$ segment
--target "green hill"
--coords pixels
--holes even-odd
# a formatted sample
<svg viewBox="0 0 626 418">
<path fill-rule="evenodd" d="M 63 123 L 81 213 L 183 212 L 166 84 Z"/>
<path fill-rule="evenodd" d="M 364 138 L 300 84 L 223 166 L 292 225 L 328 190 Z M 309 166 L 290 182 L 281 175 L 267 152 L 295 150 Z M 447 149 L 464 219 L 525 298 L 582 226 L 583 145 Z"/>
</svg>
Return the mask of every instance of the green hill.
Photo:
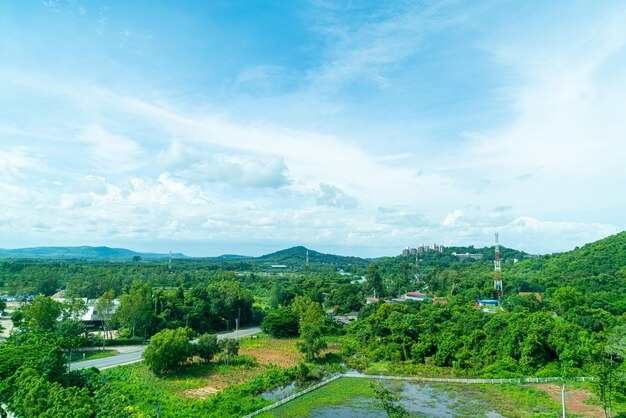
<svg viewBox="0 0 626 418">
<path fill-rule="evenodd" d="M 592 306 L 601 307 L 614 313 L 621 313 L 626 312 L 626 232 L 619 233 L 570 251 L 525 260 L 513 266 L 505 279 L 515 290 L 528 291 L 544 291 L 550 294 L 559 287 L 570 286 L 583 293 L 589 299 Z"/>
<path fill-rule="evenodd" d="M 294 247 L 282 250 L 255 258 L 254 260 L 264 262 L 270 264 L 279 264 L 286 265 L 291 267 L 296 266 L 304 266 L 306 262 L 307 252 L 308 251 L 309 264 L 355 265 L 366 266 L 370 261 L 357 257 L 326 254 L 311 250 L 303 246 Z"/>
</svg>

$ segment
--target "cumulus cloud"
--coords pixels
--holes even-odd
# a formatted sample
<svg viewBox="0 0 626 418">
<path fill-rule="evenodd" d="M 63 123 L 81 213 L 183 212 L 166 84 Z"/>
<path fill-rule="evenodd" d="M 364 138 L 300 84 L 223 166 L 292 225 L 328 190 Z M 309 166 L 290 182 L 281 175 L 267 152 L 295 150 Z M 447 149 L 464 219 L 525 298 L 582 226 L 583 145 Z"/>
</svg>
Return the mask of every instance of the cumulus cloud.
<svg viewBox="0 0 626 418">
<path fill-rule="evenodd" d="M 216 155 L 204 157 L 205 159 L 179 171 L 180 176 L 194 183 L 213 182 L 221 182 L 237 187 L 266 188 L 276 188 L 281 187 L 289 183 L 287 176 L 287 168 L 282 158 L 277 157 L 261 158 L 254 158 L 238 156 L 223 156 Z"/>
<path fill-rule="evenodd" d="M 450 213 L 449 213 L 443 221 L 442 224 L 445 227 L 456 227 L 461 225 L 462 224 L 462 220 L 465 215 L 462 209 L 457 209 Z"/>
<path fill-rule="evenodd" d="M 341 189 L 331 185 L 323 183 L 319 185 L 319 193 L 316 201 L 318 205 L 347 209 L 351 209 L 357 207 L 357 200 L 343 192 Z"/>
<path fill-rule="evenodd" d="M 198 161 L 199 157 L 198 153 L 192 147 L 185 144 L 175 138 L 167 149 L 160 151 L 157 155 L 157 162 L 163 167 L 168 170 L 171 170 L 188 167 Z"/>
<path fill-rule="evenodd" d="M 207 183 L 224 183 L 236 187 L 265 188 L 278 188 L 289 184 L 288 170 L 283 159 L 275 156 L 252 156 L 241 154 L 220 154 L 198 149 L 179 140 L 173 140 L 168 149 L 159 152 L 157 159 L 161 166 L 169 170 L 175 175 L 192 183 L 198 184 Z"/>
</svg>

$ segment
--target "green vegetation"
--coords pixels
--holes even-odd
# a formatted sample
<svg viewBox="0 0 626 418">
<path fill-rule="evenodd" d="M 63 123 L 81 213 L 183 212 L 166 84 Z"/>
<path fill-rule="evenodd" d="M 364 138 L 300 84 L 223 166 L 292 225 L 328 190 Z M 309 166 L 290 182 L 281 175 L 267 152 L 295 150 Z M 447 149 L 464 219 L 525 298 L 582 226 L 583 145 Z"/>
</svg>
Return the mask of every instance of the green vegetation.
<svg viewBox="0 0 626 418">
<path fill-rule="evenodd" d="M 21 416 L 55 416 L 62 401 L 70 404 L 88 398 L 82 416 L 127 416 L 154 415 L 158 409 L 164 416 L 239 416 L 270 403 L 259 396 L 262 392 L 297 379 L 303 385 L 313 384 L 342 362 L 355 369 L 374 374 L 501 377 L 530 376 L 597 376 L 594 384 L 585 388 L 594 391 L 594 401 L 609 413 L 624 410 L 626 362 L 626 233 L 621 233 L 566 253 L 537 257 L 509 249 L 503 249 L 504 294 L 498 306 L 487 311 L 475 306 L 476 300 L 496 298 L 490 249 L 450 248 L 443 253 L 429 251 L 414 258 L 399 256 L 371 261 L 326 255 L 309 251 L 309 265 L 305 265 L 306 249 L 299 247 L 258 258 L 179 259 L 170 270 L 165 260 L 141 260 L 121 262 L 18 260 L 0 261 L 0 275 L 10 294 L 25 303 L 11 315 L 18 328 L 0 348 L 0 399 Z M 151 340 L 144 364 L 117 368 L 100 373 L 94 370 L 68 373 L 64 361 L 77 347 L 110 345 L 115 334 L 118 342 Z M 259 338 L 217 341 L 213 333 L 260 323 L 266 335 Z M 513 398 L 525 399 L 530 389 L 492 386 L 471 394 L 477 398 L 506 396 L 504 403 L 514 405 Z M 80 297 L 95 299 L 103 338 L 90 334 L 79 319 L 86 308 Z M 358 311 L 359 319 L 348 325 L 341 325 L 332 317 Z M 459 260 L 452 252 L 483 252 L 484 260 Z M 409 291 L 426 293 L 425 301 L 396 301 Z M 382 408 L 393 406 L 395 397 L 379 391 Z M 34 294 L 50 295 L 61 289 L 66 293 L 65 303 Z M 47 398 L 45 402 L 24 403 L 30 393 Z M 539 400 L 533 413 L 552 414 L 541 409 L 541 396 L 528 395 Z M 377 295 L 381 303 L 364 304 L 365 297 Z M 372 389 L 357 388 L 360 383 L 349 384 L 373 397 Z M 521 410 L 504 411 L 507 416 L 523 415 Z M 350 394 L 351 388 L 329 397 Z M 120 307 L 113 314 L 116 296 Z M 189 340 L 200 336 L 197 346 Z"/>
<path fill-rule="evenodd" d="M 419 402 L 426 405 L 439 403 L 449 407 L 462 416 L 481 416 L 487 411 L 491 410 L 508 417 L 524 417 L 528 416 L 549 417 L 559 416 L 560 404 L 551 398 L 543 391 L 530 385 L 526 386 L 515 384 L 479 385 L 449 385 L 435 384 L 428 386 L 434 390 L 430 399 L 419 398 Z M 297 398 L 284 405 L 260 415 L 264 418 L 273 417 L 305 417 L 318 408 L 329 406 L 364 407 L 371 408 L 375 406 L 386 411 L 389 416 L 408 416 L 407 408 L 400 403 L 399 392 L 403 382 L 373 382 L 367 379 L 349 378 L 341 378 L 317 390 Z M 441 393 L 452 395 L 449 400 Z M 366 399 L 370 399 L 369 404 L 362 403 Z"/>
<path fill-rule="evenodd" d="M 261 329 L 268 334 L 277 338 L 288 338 L 297 336 L 299 332 L 299 318 L 292 308 L 288 307 L 281 307 L 271 311 L 266 315 L 261 324 Z"/>
<path fill-rule="evenodd" d="M 187 328 L 179 328 L 174 330 L 166 329 L 154 335 L 151 339 L 150 343 L 143 354 L 147 367 L 156 374 L 171 371 L 186 362 L 194 353 L 194 347 L 189 341 L 192 335 L 191 329 Z"/>
<path fill-rule="evenodd" d="M 306 360 L 311 361 L 317 358 L 322 350 L 328 347 L 322 336 L 323 328 L 325 321 L 324 313 L 320 305 L 316 302 L 310 301 L 303 309 L 302 316 L 300 320 L 300 336 L 302 339 L 298 346 L 300 351 L 304 354 Z"/>
<path fill-rule="evenodd" d="M 218 343 L 217 336 L 213 334 L 202 334 L 198 339 L 196 349 L 196 354 L 207 363 L 211 361 L 215 355 L 219 352 L 220 348 Z"/>
<path fill-rule="evenodd" d="M 375 394 L 369 381 L 365 379 L 347 378 L 342 378 L 324 386 L 319 389 L 297 398 L 290 402 L 280 407 L 260 415 L 260 417 L 302 417 L 309 416 L 309 412 L 322 405 L 350 405 L 355 398 L 372 398 Z"/>
</svg>

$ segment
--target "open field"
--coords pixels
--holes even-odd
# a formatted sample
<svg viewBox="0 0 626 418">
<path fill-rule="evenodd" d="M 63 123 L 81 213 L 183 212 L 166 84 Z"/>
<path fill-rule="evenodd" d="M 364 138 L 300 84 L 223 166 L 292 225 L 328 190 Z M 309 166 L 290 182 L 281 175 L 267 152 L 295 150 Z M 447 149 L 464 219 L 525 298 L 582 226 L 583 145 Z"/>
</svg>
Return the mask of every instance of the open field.
<svg viewBox="0 0 626 418">
<path fill-rule="evenodd" d="M 257 338 L 250 338 L 242 339 L 240 343 L 240 354 L 249 355 L 254 356 L 259 364 L 264 365 L 275 365 L 281 367 L 294 367 L 303 358 L 301 353 L 297 352 L 297 339 L 277 339 L 261 335 Z"/>
</svg>

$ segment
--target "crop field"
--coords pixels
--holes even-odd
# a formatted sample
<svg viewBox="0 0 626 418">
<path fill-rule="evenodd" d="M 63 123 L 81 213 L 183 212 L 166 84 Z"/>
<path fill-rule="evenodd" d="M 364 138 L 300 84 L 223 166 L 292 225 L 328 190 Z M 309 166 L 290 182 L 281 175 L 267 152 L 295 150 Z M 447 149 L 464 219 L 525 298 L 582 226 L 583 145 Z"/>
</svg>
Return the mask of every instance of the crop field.
<svg viewBox="0 0 626 418">
<path fill-rule="evenodd" d="M 281 367 L 294 367 L 303 358 L 301 353 L 297 352 L 297 339 L 278 339 L 262 336 L 258 338 L 247 338 L 240 341 L 240 354 L 254 356 L 259 364 L 264 365 L 275 365 Z"/>
</svg>

